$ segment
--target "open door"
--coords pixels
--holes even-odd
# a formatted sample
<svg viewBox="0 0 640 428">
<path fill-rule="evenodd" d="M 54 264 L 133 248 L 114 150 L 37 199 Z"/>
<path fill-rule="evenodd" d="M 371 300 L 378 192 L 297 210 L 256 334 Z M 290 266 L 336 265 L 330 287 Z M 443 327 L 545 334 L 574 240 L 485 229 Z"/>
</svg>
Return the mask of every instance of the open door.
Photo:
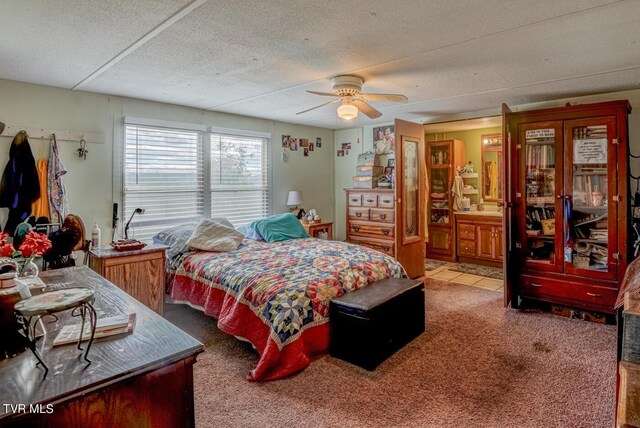
<svg viewBox="0 0 640 428">
<path fill-rule="evenodd" d="M 395 119 L 395 150 L 396 184 L 395 192 L 396 202 L 395 222 L 396 228 L 396 258 L 403 266 L 410 278 L 424 277 L 425 257 L 424 232 L 424 217 L 425 193 L 424 189 L 425 177 L 425 154 L 424 129 L 421 124 Z"/>
<path fill-rule="evenodd" d="M 514 258 L 512 253 L 515 249 L 511 247 L 513 243 L 512 235 L 517 230 L 513 213 L 516 187 L 512 181 L 517 165 L 517 159 L 513 159 L 515 151 L 513 150 L 511 134 L 509 126 L 509 114 L 512 110 L 503 102 L 502 107 L 503 161 L 503 166 L 505 173 L 505 179 L 502 184 L 503 188 L 501 193 L 504 195 L 502 244 L 503 252 L 504 292 L 504 306 L 507 307 L 512 303 L 512 298 L 516 298 L 516 294 L 512 290 L 514 283 L 511 278 L 513 274 L 513 267 L 511 262 Z M 518 305 L 511 305 L 514 307 Z"/>
</svg>

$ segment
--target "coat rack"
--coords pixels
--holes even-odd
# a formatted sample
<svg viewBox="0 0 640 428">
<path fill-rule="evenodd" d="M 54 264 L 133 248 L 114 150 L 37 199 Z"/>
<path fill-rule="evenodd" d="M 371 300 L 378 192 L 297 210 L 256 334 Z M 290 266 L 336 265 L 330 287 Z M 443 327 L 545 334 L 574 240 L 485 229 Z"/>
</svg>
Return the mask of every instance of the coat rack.
<svg viewBox="0 0 640 428">
<path fill-rule="evenodd" d="M 0 135 L 2 137 L 6 137 L 13 138 L 19 131 L 26 131 L 30 139 L 40 139 L 49 140 L 52 133 L 55 134 L 58 142 L 63 141 L 69 141 L 78 143 L 83 140 L 87 143 L 96 143 L 101 144 L 105 143 L 105 138 L 104 133 L 98 133 L 82 132 L 48 129 L 32 127 L 24 127 L 12 125 L 6 125 L 5 129 Z"/>
</svg>

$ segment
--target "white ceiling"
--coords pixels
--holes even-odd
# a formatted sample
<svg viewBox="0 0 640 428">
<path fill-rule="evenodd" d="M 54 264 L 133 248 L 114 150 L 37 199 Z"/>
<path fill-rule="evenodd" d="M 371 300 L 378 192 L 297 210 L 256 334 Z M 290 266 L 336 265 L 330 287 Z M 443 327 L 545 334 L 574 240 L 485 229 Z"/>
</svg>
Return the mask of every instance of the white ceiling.
<svg viewBox="0 0 640 428">
<path fill-rule="evenodd" d="M 13 0 L 2 2 L 3 23 L 0 27 L 0 78 L 126 96 L 295 123 L 338 129 L 388 122 L 397 117 L 416 121 L 445 115 L 494 108 L 502 103 L 519 104 L 640 87 L 640 0 L 401 0 L 302 1 L 292 0 L 249 1 L 183 0 Z M 410 99 L 407 104 L 371 103 L 384 114 L 374 122 L 361 114 L 356 121 L 338 120 L 333 104 L 296 117 L 295 113 L 330 100 L 304 92 L 308 90 L 331 91 L 330 76 L 352 72 L 365 78 L 364 92 L 403 93 Z"/>
</svg>

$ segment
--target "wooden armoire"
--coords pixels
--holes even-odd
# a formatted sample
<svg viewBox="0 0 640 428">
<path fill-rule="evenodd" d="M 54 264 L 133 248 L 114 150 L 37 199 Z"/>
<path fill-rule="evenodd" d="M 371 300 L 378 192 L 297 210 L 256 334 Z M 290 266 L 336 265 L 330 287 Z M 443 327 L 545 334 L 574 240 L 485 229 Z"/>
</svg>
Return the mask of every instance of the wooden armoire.
<svg viewBox="0 0 640 428">
<path fill-rule="evenodd" d="M 505 162 L 506 191 L 505 224 L 506 259 L 505 264 L 507 284 L 504 303 L 519 307 L 528 299 L 538 300 L 607 313 L 614 313 L 614 303 L 627 266 L 632 256 L 630 243 L 629 165 L 628 160 L 629 149 L 627 117 L 631 109 L 628 101 L 607 102 L 504 114 L 504 129 L 508 155 Z"/>
</svg>

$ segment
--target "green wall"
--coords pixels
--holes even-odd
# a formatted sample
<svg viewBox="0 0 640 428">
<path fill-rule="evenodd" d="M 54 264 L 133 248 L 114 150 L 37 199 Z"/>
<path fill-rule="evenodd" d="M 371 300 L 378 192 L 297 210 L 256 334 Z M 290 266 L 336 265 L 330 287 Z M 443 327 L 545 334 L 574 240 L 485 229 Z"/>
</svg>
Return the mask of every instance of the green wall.
<svg viewBox="0 0 640 428">
<path fill-rule="evenodd" d="M 474 167 L 474 171 L 481 173 L 481 136 L 485 134 L 493 134 L 502 132 L 502 127 L 492 127 L 490 128 L 485 128 L 461 131 L 426 134 L 426 141 L 434 141 L 455 139 L 465 141 L 466 161 L 471 161 Z M 479 189 L 482 189 L 483 177 L 480 176 L 478 182 Z M 488 204 L 495 204 L 495 202 L 485 202 Z"/>
</svg>

